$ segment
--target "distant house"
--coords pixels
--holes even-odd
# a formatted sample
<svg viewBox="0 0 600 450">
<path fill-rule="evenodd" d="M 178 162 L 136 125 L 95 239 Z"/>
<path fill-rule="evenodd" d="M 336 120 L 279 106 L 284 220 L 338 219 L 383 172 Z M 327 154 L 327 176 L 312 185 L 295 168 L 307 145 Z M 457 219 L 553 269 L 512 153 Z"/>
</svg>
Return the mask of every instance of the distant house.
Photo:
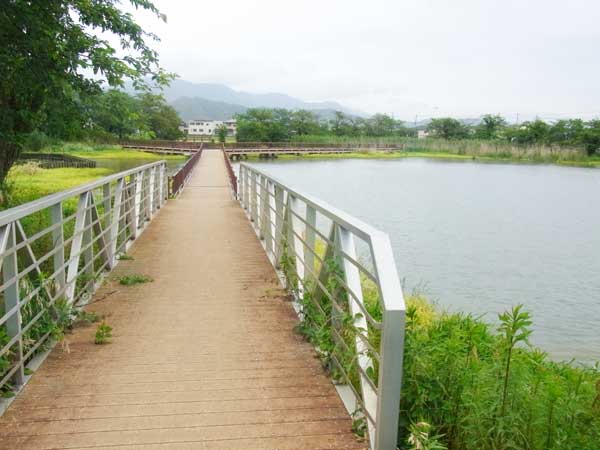
<svg viewBox="0 0 600 450">
<path fill-rule="evenodd" d="M 222 121 L 214 120 L 196 119 L 188 121 L 185 125 L 184 130 L 189 136 L 215 136 L 219 127 L 223 125 L 227 127 L 228 136 L 232 136 L 236 134 L 237 127 L 234 119 Z"/>
<path fill-rule="evenodd" d="M 418 130 L 417 135 L 418 139 L 423 139 L 429 137 L 430 134 L 429 133 L 427 130 Z"/>
</svg>

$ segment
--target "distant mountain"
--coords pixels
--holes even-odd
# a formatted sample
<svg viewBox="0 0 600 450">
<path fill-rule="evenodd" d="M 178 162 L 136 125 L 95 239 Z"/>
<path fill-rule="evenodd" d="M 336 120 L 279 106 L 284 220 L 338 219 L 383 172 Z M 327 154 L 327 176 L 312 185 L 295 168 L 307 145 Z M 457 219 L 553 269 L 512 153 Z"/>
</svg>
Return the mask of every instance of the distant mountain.
<svg viewBox="0 0 600 450">
<path fill-rule="evenodd" d="M 164 91 L 165 98 L 170 102 L 182 97 L 196 98 L 200 98 L 217 102 L 221 102 L 244 106 L 248 108 L 262 107 L 273 108 L 320 110 L 324 109 L 337 110 L 353 114 L 357 113 L 335 102 L 307 102 L 290 96 L 285 94 L 276 93 L 256 94 L 234 90 L 229 87 L 222 84 L 206 83 L 195 83 L 183 80 L 175 79 Z"/>
<path fill-rule="evenodd" d="M 169 102 L 177 111 L 184 121 L 188 121 L 194 119 L 221 120 L 227 120 L 232 118 L 236 114 L 245 112 L 248 108 L 244 106 L 218 101 L 214 101 L 196 97 L 180 97 L 175 100 Z"/>
<path fill-rule="evenodd" d="M 352 116 L 365 116 L 366 114 L 349 109 L 336 102 L 307 102 L 285 94 L 277 93 L 256 94 L 235 90 L 223 84 L 211 83 L 197 83 L 176 79 L 171 82 L 170 86 L 166 87 L 162 92 L 166 99 L 180 114 L 184 120 L 197 119 L 222 120 L 231 118 L 235 114 L 243 112 L 250 108 L 281 108 L 293 110 L 303 109 L 313 111 L 319 118 L 326 119 L 333 117 L 335 111 L 341 111 Z M 136 91 L 130 83 L 125 85 L 125 91 L 132 93 Z"/>
<path fill-rule="evenodd" d="M 194 119 L 221 120 L 225 120 L 233 118 L 237 114 L 246 112 L 248 107 L 237 104 L 228 103 L 219 101 L 214 101 L 196 97 L 192 98 L 188 97 L 181 97 L 169 102 L 177 111 L 184 121 L 188 121 Z M 314 109 L 310 110 L 321 120 L 329 120 L 333 118 L 335 114 L 335 109 Z"/>
</svg>

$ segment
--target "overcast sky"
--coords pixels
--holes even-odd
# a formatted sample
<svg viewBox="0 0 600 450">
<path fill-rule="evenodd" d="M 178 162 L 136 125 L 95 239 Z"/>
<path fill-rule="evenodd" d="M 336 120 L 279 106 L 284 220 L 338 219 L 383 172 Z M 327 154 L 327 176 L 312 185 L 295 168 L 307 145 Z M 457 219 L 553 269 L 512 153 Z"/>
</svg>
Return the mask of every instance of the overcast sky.
<svg viewBox="0 0 600 450">
<path fill-rule="evenodd" d="M 162 42 L 157 45 L 163 66 L 188 81 L 224 83 L 235 89 L 253 92 L 280 92 L 311 101 L 335 100 L 349 107 L 370 113 L 385 112 L 405 120 L 435 116 L 476 117 L 485 113 L 501 113 L 513 119 L 517 112 L 522 119 L 534 117 L 600 116 L 600 1 L 595 0 L 284 0 L 156 0 L 156 4 L 169 17 L 166 25 L 148 16 L 138 16 L 144 26 L 160 35 Z"/>
</svg>

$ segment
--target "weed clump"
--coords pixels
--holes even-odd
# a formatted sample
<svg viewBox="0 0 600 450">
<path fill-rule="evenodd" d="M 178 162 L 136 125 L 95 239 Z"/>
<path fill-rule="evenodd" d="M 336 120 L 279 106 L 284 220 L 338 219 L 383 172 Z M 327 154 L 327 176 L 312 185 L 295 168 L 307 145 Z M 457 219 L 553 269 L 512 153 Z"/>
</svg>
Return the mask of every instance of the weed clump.
<svg viewBox="0 0 600 450">
<path fill-rule="evenodd" d="M 145 275 L 139 274 L 134 274 L 130 275 L 123 276 L 119 278 L 119 283 L 122 285 L 128 286 L 150 282 L 154 280 L 150 277 Z"/>
<path fill-rule="evenodd" d="M 112 329 L 109 325 L 103 322 L 98 325 L 95 335 L 95 344 L 100 345 L 108 343 L 112 337 Z"/>
</svg>

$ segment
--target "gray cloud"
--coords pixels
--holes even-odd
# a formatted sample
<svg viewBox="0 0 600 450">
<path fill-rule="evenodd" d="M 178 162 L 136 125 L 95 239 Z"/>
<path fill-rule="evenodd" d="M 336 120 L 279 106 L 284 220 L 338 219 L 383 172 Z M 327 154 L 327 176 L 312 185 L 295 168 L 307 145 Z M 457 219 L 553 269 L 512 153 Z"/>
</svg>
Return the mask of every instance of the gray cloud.
<svg viewBox="0 0 600 450">
<path fill-rule="evenodd" d="M 212 2 L 181 0 L 156 0 L 157 5 L 168 17 L 168 24 L 161 24 L 148 16 L 139 17 L 144 26 L 160 35 L 163 41 L 157 46 L 164 67 L 191 81 L 225 83 L 236 89 L 258 92 L 282 92 L 311 101 L 336 100 L 350 107 L 370 112 L 386 112 L 405 119 L 435 115 L 473 116 L 496 111 L 513 117 L 518 111 L 521 117 L 571 115 L 600 116 L 600 61 L 597 56 L 600 45 L 600 3 L 592 0 L 538 0 L 516 1 L 468 0 L 372 0 L 368 2 L 352 0 L 273 0 Z"/>
</svg>

